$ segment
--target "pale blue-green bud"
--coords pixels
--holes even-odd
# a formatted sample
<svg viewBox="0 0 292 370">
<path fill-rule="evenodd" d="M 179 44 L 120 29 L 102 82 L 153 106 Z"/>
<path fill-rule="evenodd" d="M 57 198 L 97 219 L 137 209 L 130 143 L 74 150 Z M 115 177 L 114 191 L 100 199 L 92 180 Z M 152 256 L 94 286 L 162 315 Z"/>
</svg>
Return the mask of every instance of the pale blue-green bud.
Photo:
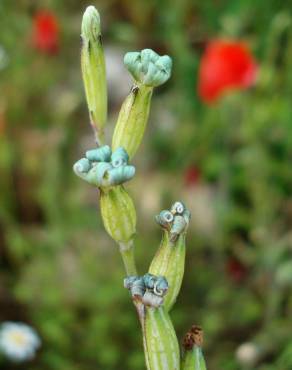
<svg viewBox="0 0 292 370">
<path fill-rule="evenodd" d="M 132 75 L 136 81 L 144 85 L 154 87 L 158 86 L 164 83 L 169 79 L 171 75 L 172 61 L 170 57 L 166 55 L 164 56 L 159 56 L 157 53 L 150 49 L 145 49 L 140 52 L 129 52 L 125 55 L 124 59 L 124 63 L 129 71 Z"/>
<path fill-rule="evenodd" d="M 86 157 L 76 162 L 73 168 L 75 173 L 84 180 L 91 184 L 101 188 L 106 188 L 122 184 L 131 179 L 135 174 L 135 167 L 127 164 L 128 162 L 128 155 L 123 148 L 119 148 L 112 154 L 110 147 L 106 146 L 101 147 L 101 148 L 90 150 L 86 152 Z"/>
<path fill-rule="evenodd" d="M 143 277 L 133 276 L 128 276 L 128 277 L 124 279 L 124 287 L 128 289 L 134 299 L 142 300 L 143 295 L 144 296 L 146 289 L 143 279 Z"/>
<path fill-rule="evenodd" d="M 125 149 L 121 147 L 119 147 L 112 153 L 111 160 L 113 167 L 119 167 L 123 165 L 127 165 L 129 160 L 129 156 Z"/>
<path fill-rule="evenodd" d="M 190 213 L 182 202 L 175 202 L 172 206 L 170 210 L 164 210 L 160 212 L 160 214 L 155 217 L 157 223 L 165 229 L 169 231 L 170 241 L 175 242 L 179 235 L 183 234 L 186 230 L 188 226 L 190 218 Z"/>
<path fill-rule="evenodd" d="M 155 307 L 157 308 L 163 304 L 163 298 L 166 294 L 168 290 L 168 282 L 164 277 L 160 276 L 155 276 L 148 273 L 141 277 L 135 276 L 128 276 L 124 281 L 124 287 L 130 290 L 131 294 L 134 299 L 139 299 L 146 306 Z"/>
<path fill-rule="evenodd" d="M 90 150 L 86 151 L 86 158 L 93 162 L 110 162 L 112 154 L 111 148 L 107 145 L 104 145 L 104 146 Z"/>
</svg>

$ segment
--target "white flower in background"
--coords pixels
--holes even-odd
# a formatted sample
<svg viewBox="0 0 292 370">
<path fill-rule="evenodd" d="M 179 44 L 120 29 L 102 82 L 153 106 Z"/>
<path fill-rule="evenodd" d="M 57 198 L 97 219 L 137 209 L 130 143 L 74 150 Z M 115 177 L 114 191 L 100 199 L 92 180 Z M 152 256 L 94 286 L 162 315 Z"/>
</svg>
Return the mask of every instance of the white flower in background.
<svg viewBox="0 0 292 370">
<path fill-rule="evenodd" d="M 244 366 L 254 366 L 257 361 L 259 357 L 259 350 L 258 346 L 251 342 L 247 342 L 242 344 L 237 348 L 236 353 L 236 357 L 239 363 Z"/>
<path fill-rule="evenodd" d="M 26 324 L 14 322 L 6 322 L 1 325 L 0 330 L 0 349 L 2 353 L 12 361 L 19 362 L 32 359 L 35 355 L 36 350 L 40 347 L 41 342 L 39 337 L 35 330 Z"/>
</svg>

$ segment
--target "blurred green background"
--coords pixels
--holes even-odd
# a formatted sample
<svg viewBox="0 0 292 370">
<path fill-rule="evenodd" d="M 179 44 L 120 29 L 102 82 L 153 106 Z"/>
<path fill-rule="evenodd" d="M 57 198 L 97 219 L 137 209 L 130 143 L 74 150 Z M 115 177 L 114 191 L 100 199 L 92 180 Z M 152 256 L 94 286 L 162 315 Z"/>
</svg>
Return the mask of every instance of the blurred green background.
<svg viewBox="0 0 292 370">
<path fill-rule="evenodd" d="M 125 52 L 149 47 L 172 56 L 174 63 L 173 76 L 169 82 L 155 91 L 147 134 L 135 161 L 137 175 L 128 187 L 135 200 L 138 212 L 137 259 L 140 272 L 145 272 L 159 244 L 160 230 L 155 223 L 154 215 L 177 199 L 183 200 L 193 213 L 188 239 L 186 269 L 182 291 L 171 315 L 180 339 L 192 323 L 199 324 L 204 328 L 206 361 L 210 370 L 242 370 L 250 356 L 236 351 L 242 343 L 251 342 L 260 354 L 258 361 L 249 368 L 259 370 L 292 370 L 292 168 L 292 44 L 291 1 L 237 0 L 204 1 L 188 0 L 101 0 L 92 2 L 101 12 L 109 84 L 110 112 L 107 133 L 109 142 L 119 108 L 132 83 L 121 62 Z M 35 327 L 42 339 L 42 347 L 34 361 L 21 365 L 5 364 L 3 369 L 82 370 L 104 369 L 135 370 L 144 368 L 140 330 L 134 309 L 123 285 L 124 270 L 116 246 L 103 230 L 99 213 L 97 191 L 73 175 L 72 165 L 94 142 L 89 123 L 80 69 L 80 26 L 82 14 L 89 2 L 68 0 L 18 1 L 1 0 L 0 5 L 0 280 L 0 320 L 25 321 Z M 256 85 L 249 90 L 230 93 L 210 107 L 197 97 L 198 65 L 207 41 L 221 37 L 247 41 L 260 67 Z M 46 53 L 33 47 L 34 17 L 40 9 L 47 9 L 54 13 L 60 28 L 59 48 L 53 53 Z"/>
</svg>

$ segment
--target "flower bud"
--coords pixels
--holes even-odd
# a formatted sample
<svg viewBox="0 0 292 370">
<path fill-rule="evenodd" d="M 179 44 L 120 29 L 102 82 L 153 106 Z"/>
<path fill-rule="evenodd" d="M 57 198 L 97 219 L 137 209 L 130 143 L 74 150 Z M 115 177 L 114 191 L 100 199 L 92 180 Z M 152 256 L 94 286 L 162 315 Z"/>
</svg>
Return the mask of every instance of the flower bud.
<svg viewBox="0 0 292 370">
<path fill-rule="evenodd" d="M 124 63 L 128 70 L 136 81 L 146 86 L 155 87 L 160 85 L 166 82 L 170 78 L 171 74 L 172 65 L 172 61 L 170 57 L 166 55 L 160 57 L 157 53 L 150 49 L 145 49 L 140 52 L 129 52 L 125 55 L 124 59 Z"/>
<path fill-rule="evenodd" d="M 201 328 L 197 326 L 192 326 L 189 332 L 185 335 L 183 343 L 184 350 L 185 350 L 182 363 L 181 370 L 206 370 L 206 365 L 202 351 L 201 347 L 203 342 L 203 333 Z"/>
<path fill-rule="evenodd" d="M 130 290 L 133 299 L 141 301 L 145 306 L 154 307 L 160 307 L 163 303 L 164 297 L 168 290 L 168 282 L 164 277 L 160 276 L 155 276 L 148 273 L 141 277 L 135 276 L 128 276 L 124 281 L 124 287 Z"/>
<path fill-rule="evenodd" d="M 156 220 L 163 229 L 163 237 L 159 248 L 151 263 L 149 270 L 150 274 L 165 276 L 169 284 L 169 289 L 164 301 L 164 306 L 167 312 L 170 310 L 175 302 L 181 286 L 184 272 L 185 256 L 185 237 L 190 217 L 190 213 L 181 201 L 173 204 L 170 210 L 163 210 L 156 218 Z"/>
<path fill-rule="evenodd" d="M 141 52 L 133 52 L 125 54 L 124 62 L 127 68 L 135 80 L 135 84 L 130 93 L 125 100 L 121 108 L 116 126 L 113 134 L 112 145 L 113 151 L 121 146 L 125 148 L 131 158 L 133 157 L 141 143 L 144 134 L 148 119 L 153 88 L 162 84 L 168 80 L 171 74 L 171 69 L 172 63 L 170 57 L 166 56 L 161 57 L 150 49 L 146 49 Z"/>
<path fill-rule="evenodd" d="M 95 133 L 96 139 L 99 144 L 103 144 L 104 128 L 107 116 L 107 95 L 106 76 L 104 55 L 101 40 L 100 15 L 94 6 L 87 7 L 83 16 L 81 30 L 82 47 L 81 52 L 81 66 L 84 85 L 88 108 L 90 117 L 90 121 Z"/>
<path fill-rule="evenodd" d="M 75 174 L 89 183 L 105 190 L 106 189 L 123 183 L 130 180 L 135 175 L 135 167 L 127 164 L 129 157 L 126 151 L 121 147 L 112 153 L 109 146 L 104 146 L 97 149 L 90 150 L 86 152 L 86 158 L 83 158 L 76 162 L 73 168 Z"/>
<path fill-rule="evenodd" d="M 135 173 L 135 167 L 128 165 L 128 161 L 129 157 L 126 151 L 121 147 L 112 152 L 109 146 L 105 146 L 85 152 L 87 158 L 82 158 L 74 164 L 73 169 L 76 175 L 93 185 L 99 187 L 100 191 L 100 202 L 101 212 L 105 228 L 111 237 L 116 241 L 123 244 L 121 247 L 126 252 L 131 247 L 129 244 L 136 232 L 136 214 L 134 205 L 131 198 L 121 184 L 131 179 Z"/>
</svg>

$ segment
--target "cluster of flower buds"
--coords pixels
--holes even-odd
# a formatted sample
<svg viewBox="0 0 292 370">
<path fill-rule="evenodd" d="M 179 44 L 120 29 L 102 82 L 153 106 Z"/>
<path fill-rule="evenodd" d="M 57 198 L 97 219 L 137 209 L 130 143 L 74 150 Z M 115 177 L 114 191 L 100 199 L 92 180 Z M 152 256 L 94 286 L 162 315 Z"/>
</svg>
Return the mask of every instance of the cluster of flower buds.
<svg viewBox="0 0 292 370">
<path fill-rule="evenodd" d="M 160 57 L 157 53 L 150 49 L 145 49 L 140 52 L 129 52 L 125 54 L 124 61 L 125 65 L 136 81 L 144 85 L 153 87 L 158 86 L 166 82 L 170 78 L 172 65 L 172 61 L 170 57 L 166 55 Z"/>
<path fill-rule="evenodd" d="M 76 162 L 73 168 L 77 175 L 89 183 L 101 188 L 105 188 L 121 184 L 133 178 L 135 171 L 135 166 L 128 165 L 129 157 L 126 151 L 120 147 L 113 152 L 109 146 L 106 145 L 99 148 L 90 150 L 86 152 L 85 157 Z"/>
<path fill-rule="evenodd" d="M 141 301 L 144 305 L 157 308 L 163 304 L 164 297 L 168 290 L 168 283 L 166 279 L 162 276 L 155 276 L 148 273 L 141 277 L 137 276 L 128 276 L 124 281 L 124 287 L 130 291 L 133 298 Z"/>
<path fill-rule="evenodd" d="M 113 152 L 107 144 L 99 148 L 90 150 L 85 153 L 85 157 L 76 162 L 73 168 L 76 175 L 93 185 L 103 188 L 122 184 L 125 182 L 130 180 L 135 174 L 135 167 L 128 165 L 129 157 L 125 149 L 119 147 Z"/>
<path fill-rule="evenodd" d="M 121 185 L 132 178 L 135 173 L 135 167 L 128 164 L 129 157 L 126 151 L 120 147 L 113 151 L 106 145 L 99 148 L 87 151 L 85 157 L 76 162 L 73 168 L 75 173 L 84 180 L 93 185 L 99 187 L 100 191 L 100 202 L 101 212 L 105 228 L 111 237 L 119 243 L 127 244 L 131 241 L 136 231 L 136 214 L 134 205 L 132 199 Z"/>
<path fill-rule="evenodd" d="M 190 217 L 190 213 L 183 203 L 178 201 L 173 204 L 169 210 L 165 210 L 161 211 L 159 215 L 156 216 L 156 220 L 161 227 L 169 232 L 170 240 L 171 242 L 175 242 L 182 233 L 186 230 L 189 223 Z"/>
</svg>

